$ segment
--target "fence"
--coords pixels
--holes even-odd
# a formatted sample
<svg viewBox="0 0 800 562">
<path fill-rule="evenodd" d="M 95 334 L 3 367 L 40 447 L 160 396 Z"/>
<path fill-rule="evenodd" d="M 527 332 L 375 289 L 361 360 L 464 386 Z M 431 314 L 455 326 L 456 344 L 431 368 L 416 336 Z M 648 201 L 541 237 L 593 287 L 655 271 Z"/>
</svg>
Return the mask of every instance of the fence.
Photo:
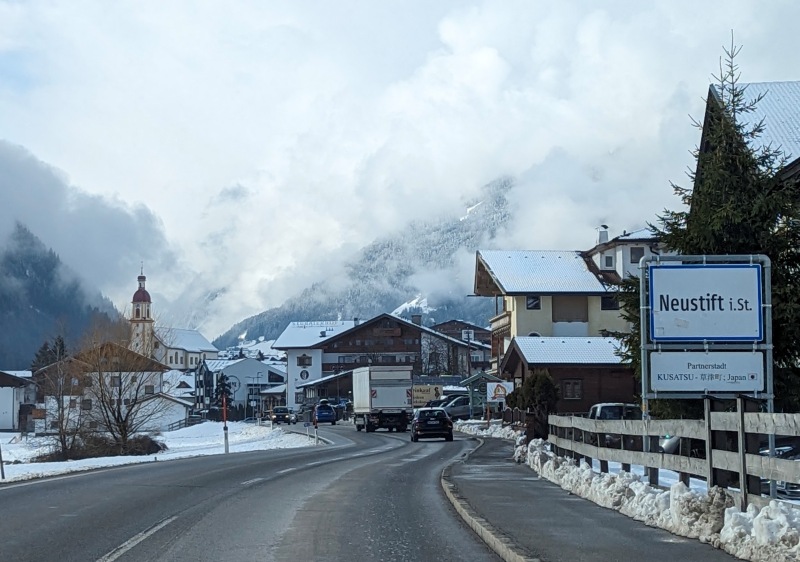
<svg viewBox="0 0 800 562">
<path fill-rule="evenodd" d="M 762 489 L 765 481 L 781 481 L 783 485 L 800 483 L 800 462 L 783 458 L 765 456 L 763 446 L 768 435 L 779 435 L 800 442 L 800 414 L 745 413 L 741 411 L 735 412 L 707 412 L 706 420 L 618 420 L 610 421 L 553 415 L 549 416 L 549 441 L 556 455 L 586 459 L 591 465 L 592 459 L 600 460 L 600 472 L 608 472 L 608 462 L 619 462 L 623 470 L 630 471 L 631 464 L 643 466 L 651 484 L 658 484 L 658 470 L 664 469 L 677 472 L 683 482 L 688 483 L 690 476 L 706 480 L 710 486 L 717 485 L 736 487 L 740 490 L 740 507 L 745 510 L 747 503 L 763 504 Z M 677 436 L 700 443 L 700 447 L 683 454 L 670 454 L 659 451 L 658 440 L 666 435 Z M 773 484 L 772 495 L 776 492 Z"/>
<path fill-rule="evenodd" d="M 514 408 L 512 409 L 508 408 L 502 411 L 502 419 L 504 424 L 515 424 L 526 425 L 526 411 L 518 408 Z"/>
</svg>

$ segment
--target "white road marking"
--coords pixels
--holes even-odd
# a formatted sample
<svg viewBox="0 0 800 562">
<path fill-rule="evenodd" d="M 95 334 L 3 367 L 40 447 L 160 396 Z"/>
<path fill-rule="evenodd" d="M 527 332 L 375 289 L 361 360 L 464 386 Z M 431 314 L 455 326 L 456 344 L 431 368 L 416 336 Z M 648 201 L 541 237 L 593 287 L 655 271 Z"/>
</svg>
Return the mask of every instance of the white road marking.
<svg viewBox="0 0 800 562">
<path fill-rule="evenodd" d="M 276 473 L 283 474 L 296 470 L 296 468 L 288 468 L 278 471 Z"/>
<path fill-rule="evenodd" d="M 253 478 L 255 479 L 248 480 L 241 483 L 242 486 L 247 486 L 263 480 L 265 480 L 262 478 Z"/>
<path fill-rule="evenodd" d="M 177 516 L 173 516 L 163 520 L 155 525 L 144 531 L 135 535 L 125 542 L 96 561 L 98 562 L 113 562 L 140 543 L 157 532 L 177 518 Z"/>
</svg>

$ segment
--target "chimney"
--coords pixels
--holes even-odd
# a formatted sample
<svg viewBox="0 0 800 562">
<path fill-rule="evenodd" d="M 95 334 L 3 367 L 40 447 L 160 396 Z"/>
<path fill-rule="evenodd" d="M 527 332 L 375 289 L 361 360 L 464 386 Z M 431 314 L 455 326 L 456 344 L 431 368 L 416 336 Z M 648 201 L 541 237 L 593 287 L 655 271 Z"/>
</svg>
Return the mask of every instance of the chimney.
<svg viewBox="0 0 800 562">
<path fill-rule="evenodd" d="M 417 325 L 421 325 L 422 319 L 422 315 L 418 314 L 414 314 L 411 318 L 412 323 Z"/>
<path fill-rule="evenodd" d="M 360 323 L 358 316 L 353 318 L 354 326 L 358 326 Z"/>
<path fill-rule="evenodd" d="M 323 330 L 321 331 L 320 332 L 320 337 L 322 338 L 326 337 L 326 332 L 327 331 Z"/>
<path fill-rule="evenodd" d="M 598 244 L 602 244 L 606 242 L 608 242 L 609 238 L 608 237 L 608 227 L 605 225 L 601 225 L 600 229 L 598 231 Z"/>
</svg>

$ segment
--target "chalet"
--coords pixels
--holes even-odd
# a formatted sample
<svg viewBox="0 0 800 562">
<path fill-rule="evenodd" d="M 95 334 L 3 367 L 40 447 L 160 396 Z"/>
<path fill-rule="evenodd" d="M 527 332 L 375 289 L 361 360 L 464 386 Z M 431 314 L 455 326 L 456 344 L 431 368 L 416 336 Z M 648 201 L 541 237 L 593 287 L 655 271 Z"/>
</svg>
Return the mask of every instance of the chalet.
<svg viewBox="0 0 800 562">
<path fill-rule="evenodd" d="M 285 403 L 285 390 L 286 374 L 283 366 L 261 361 L 251 357 L 244 358 L 203 360 L 198 367 L 195 375 L 195 409 L 200 412 L 206 412 L 211 408 L 219 405 L 215 403 L 217 382 L 222 374 L 226 377 L 231 388 L 232 407 L 236 412 L 235 416 L 243 418 L 265 411 L 277 404 Z M 281 386 L 285 387 L 282 393 L 277 392 Z"/>
<path fill-rule="evenodd" d="M 474 295 L 495 297 L 495 316 L 490 319 L 492 355 L 491 373 L 497 373 L 501 362 L 513 339 L 517 337 L 601 337 L 608 332 L 624 332 L 631 329 L 621 316 L 614 288 L 622 278 L 638 270 L 638 260 L 661 252 L 658 241 L 645 231 L 627 232 L 610 240 L 606 227 L 599 231 L 597 244 L 588 251 L 569 250 L 477 251 L 476 256 Z"/>
<path fill-rule="evenodd" d="M 623 363 L 616 353 L 619 343 L 617 339 L 598 337 L 531 337 L 522 336 L 514 338 L 503 358 L 500 368 L 502 378 L 514 380 L 516 389 L 534 369 L 547 369 L 558 389 L 560 398 L 555 411 L 560 414 L 587 413 L 592 404 L 600 402 L 634 402 L 637 391 L 637 386 L 631 367 Z"/>
<path fill-rule="evenodd" d="M 27 416 L 21 407 L 25 404 L 31 404 L 35 398 L 35 384 L 32 379 L 32 371 L 0 371 L 0 431 L 9 430 L 17 431 L 22 430 L 27 431 Z"/>
<path fill-rule="evenodd" d="M 454 338 L 421 325 L 419 315 L 410 321 L 391 314 L 382 314 L 363 322 L 358 320 L 333 322 L 292 322 L 277 339 L 273 347 L 287 352 L 287 389 L 290 405 L 304 403 L 307 394 L 298 386 L 311 387 L 308 383 L 361 366 L 373 364 L 390 365 L 411 365 L 415 376 L 427 375 L 459 374 L 461 378 L 468 375 L 471 369 L 469 358 L 470 343 Z"/>
</svg>

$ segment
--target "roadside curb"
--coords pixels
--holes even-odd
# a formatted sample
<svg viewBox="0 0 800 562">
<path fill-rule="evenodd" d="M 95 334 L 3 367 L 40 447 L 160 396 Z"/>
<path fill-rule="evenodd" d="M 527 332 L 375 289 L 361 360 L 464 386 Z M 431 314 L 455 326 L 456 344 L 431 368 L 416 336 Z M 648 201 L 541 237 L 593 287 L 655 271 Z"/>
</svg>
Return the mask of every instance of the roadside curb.
<svg viewBox="0 0 800 562">
<path fill-rule="evenodd" d="M 529 556 L 524 549 L 517 545 L 511 539 L 485 519 L 479 516 L 472 507 L 460 494 L 457 487 L 450 479 L 451 467 L 457 462 L 463 462 L 475 450 L 483 445 L 484 441 L 479 438 L 479 446 L 467 453 L 463 459 L 455 461 L 443 469 L 440 481 L 443 491 L 459 515 L 472 530 L 499 556 L 506 562 L 542 562 L 539 558 Z"/>
</svg>

